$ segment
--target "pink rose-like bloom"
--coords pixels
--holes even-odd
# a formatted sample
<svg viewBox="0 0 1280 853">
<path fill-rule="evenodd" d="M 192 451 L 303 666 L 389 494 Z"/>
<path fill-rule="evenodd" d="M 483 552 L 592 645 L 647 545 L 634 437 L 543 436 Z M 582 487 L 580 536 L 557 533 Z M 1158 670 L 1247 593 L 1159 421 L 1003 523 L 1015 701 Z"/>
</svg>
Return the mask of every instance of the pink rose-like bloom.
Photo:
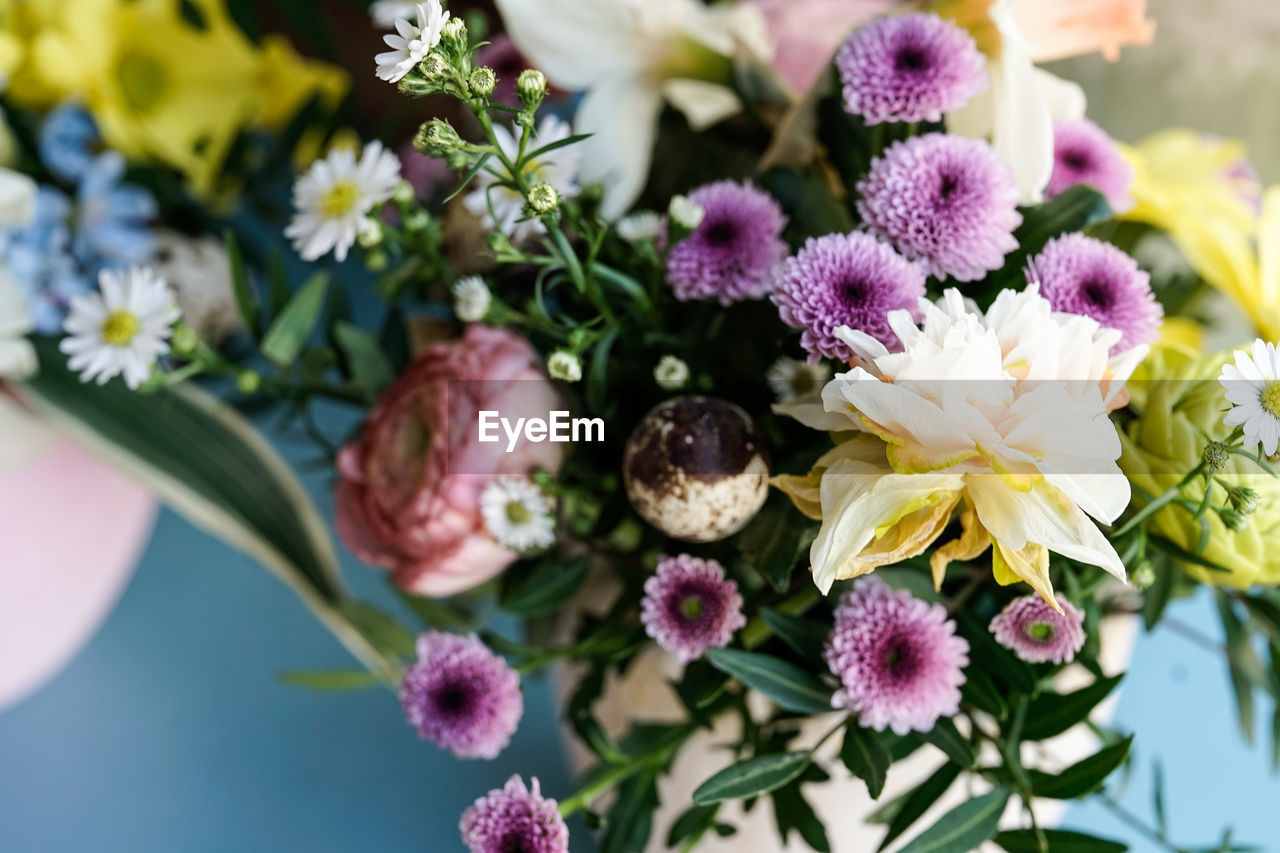
<svg viewBox="0 0 1280 853">
<path fill-rule="evenodd" d="M 343 541 L 361 560 L 393 570 L 395 584 L 418 595 L 444 597 L 475 587 L 502 572 L 518 555 L 495 542 L 485 529 L 479 498 L 487 485 L 500 476 L 524 476 L 539 468 L 558 472 L 562 455 L 561 444 L 521 442 L 508 454 L 506 441 L 480 443 L 477 416 L 481 410 L 497 411 L 502 418 L 541 417 L 564 406 L 557 392 L 538 366 L 538 355 L 527 341 L 507 331 L 472 324 L 461 339 L 436 344 L 423 351 L 371 409 L 358 440 L 341 449 L 337 462 L 339 481 L 335 490 L 336 528 Z"/>
<path fill-rule="evenodd" d="M 774 70 L 799 94 L 809 92 L 831 61 L 838 47 L 855 27 L 893 8 L 897 0 L 745 0 L 762 11 L 768 24 L 770 34 L 777 46 L 773 64 Z"/>
</svg>

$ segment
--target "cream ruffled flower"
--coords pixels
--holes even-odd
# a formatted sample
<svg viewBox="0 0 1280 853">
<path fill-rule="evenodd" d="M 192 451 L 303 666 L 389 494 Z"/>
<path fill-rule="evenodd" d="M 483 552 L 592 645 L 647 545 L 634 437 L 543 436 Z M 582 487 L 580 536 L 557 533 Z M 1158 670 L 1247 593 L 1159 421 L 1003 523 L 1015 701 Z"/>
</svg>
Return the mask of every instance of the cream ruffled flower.
<svg viewBox="0 0 1280 853">
<path fill-rule="evenodd" d="M 742 105 L 731 87 L 733 59 L 744 55 L 766 63 L 773 53 L 763 18 L 758 9 L 740 4 L 707 5 L 694 0 L 497 0 L 498 9 L 517 48 L 559 88 L 586 92 L 573 123 L 578 132 L 593 135 L 583 143 L 583 180 L 603 183 L 606 191 L 602 212 L 611 221 L 625 213 L 641 192 L 648 176 L 659 115 L 665 100 L 684 113 L 694 129 L 703 129 L 737 112 Z"/>
<path fill-rule="evenodd" d="M 180 312 L 166 282 L 146 267 L 121 271 L 103 270 L 99 276 L 99 292 L 76 297 L 71 302 L 64 329 L 68 336 L 60 343 L 60 349 L 70 356 L 68 365 L 72 371 L 81 371 L 81 381 L 102 384 L 122 373 L 128 388 L 135 389 L 147 380 L 157 359 L 169 351 L 168 341 L 173 324 L 180 318 Z"/>
<path fill-rule="evenodd" d="M 331 250 L 339 261 L 344 260 L 360 234 L 370 226 L 365 217 L 371 208 L 391 198 L 400 180 L 400 162 L 394 153 L 385 150 L 379 141 L 367 144 L 358 162 L 353 150 L 345 147 L 336 149 L 325 158 L 314 163 L 308 172 L 298 180 L 294 188 L 295 215 L 284 233 L 304 260 L 315 261 Z"/>
<path fill-rule="evenodd" d="M 949 561 L 974 559 L 991 546 L 994 574 L 1001 584 L 1024 580 L 1049 603 L 1057 607 L 1048 572 L 1050 550 L 1125 578 L 1125 566 L 1092 519 L 1111 524 L 1130 502 L 1129 483 L 1116 464 L 1122 448 L 1108 412 L 1122 402 L 1123 382 L 1146 353 L 1145 346 L 1108 357 L 1120 334 L 1082 316 L 1055 314 L 1033 284 L 1025 292 L 1004 291 L 985 314 L 966 304 L 959 291 L 950 288 L 938 304 L 921 300 L 922 327 L 905 311 L 892 311 L 889 321 L 904 350 L 894 353 L 866 334 L 845 328 L 838 331 L 861 365 L 832 379 L 820 396 L 776 407 L 817 429 L 856 434 L 823 456 L 808 477 L 778 477 L 777 482 L 804 512 L 824 522 L 810 552 L 815 581 L 825 593 L 836 580 L 853 578 L 926 551 L 957 513 L 963 529 L 961 537 L 936 549 L 931 560 L 935 583 L 940 585 Z"/>
</svg>

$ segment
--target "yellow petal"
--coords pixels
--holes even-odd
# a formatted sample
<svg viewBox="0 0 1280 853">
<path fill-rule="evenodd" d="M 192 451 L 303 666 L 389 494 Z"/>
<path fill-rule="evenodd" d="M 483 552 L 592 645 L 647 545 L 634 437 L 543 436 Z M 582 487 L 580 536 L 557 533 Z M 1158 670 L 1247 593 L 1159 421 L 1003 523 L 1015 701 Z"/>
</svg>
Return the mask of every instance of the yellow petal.
<svg viewBox="0 0 1280 853">
<path fill-rule="evenodd" d="M 1049 576 L 1049 551 L 1041 545 L 1029 544 L 1018 550 L 1005 547 L 997 540 L 993 540 L 992 560 L 994 577 L 1002 585 L 1008 585 L 1021 580 L 1026 582 L 1054 609 L 1061 612 L 1061 607 L 1056 601 Z"/>
<path fill-rule="evenodd" d="M 967 561 L 977 558 L 990 546 L 991 541 L 987 532 L 978 521 L 976 514 L 971 508 L 965 510 L 960 516 L 962 533 L 959 538 L 943 544 L 931 555 L 930 563 L 935 589 L 940 590 L 949 563 L 953 561 Z"/>
</svg>

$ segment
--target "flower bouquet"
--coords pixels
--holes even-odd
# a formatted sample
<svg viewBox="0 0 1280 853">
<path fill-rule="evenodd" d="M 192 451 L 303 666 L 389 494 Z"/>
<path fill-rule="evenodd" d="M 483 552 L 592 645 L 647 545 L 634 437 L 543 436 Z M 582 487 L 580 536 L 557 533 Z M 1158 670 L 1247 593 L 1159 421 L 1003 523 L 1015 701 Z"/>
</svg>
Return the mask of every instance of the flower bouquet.
<svg viewBox="0 0 1280 853">
<path fill-rule="evenodd" d="M 522 721 L 522 680 L 552 670 L 586 771 L 578 791 L 548 791 L 518 775 L 460 816 L 461 844 L 474 853 L 600 851 L 698 850 L 1121 851 L 1125 843 L 1058 826 L 1062 801 L 1112 798 L 1137 734 L 1110 729 L 1104 704 L 1124 679 L 1107 625 L 1159 624 L 1170 601 L 1209 586 L 1219 605 L 1242 726 L 1252 731 L 1255 693 L 1280 694 L 1280 556 L 1266 547 L 1279 519 L 1280 287 L 1275 259 L 1280 196 L 1263 191 L 1234 142 L 1173 130 L 1130 148 L 1085 118 L 1084 92 L 1035 63 L 1150 42 L 1154 30 L 1139 0 L 936 0 L 929 2 L 498 0 L 496 14 L 428 2 L 372 4 L 386 46 L 367 69 L 388 94 L 433 116 L 408 133 L 360 143 L 338 129 L 347 77 L 267 37 L 252 43 L 218 0 L 65 1 L 113 35 L 99 69 L 74 28 L 21 3 L 4 37 L 21 46 L 10 72 L 16 171 L 4 173 L 0 362 L 12 400 L 134 473 L 192 521 L 250 553 L 291 587 L 360 664 L 349 671 L 291 671 L 287 682 L 320 691 L 389 687 L 420 737 L 462 759 L 496 759 Z M 395 598 L 356 601 L 340 578 L 330 526 L 265 435 L 268 413 L 278 429 L 303 431 L 332 479 L 335 537 L 366 565 L 387 571 Z M 1247 348 L 1214 353 L 1224 304 L 1263 336 Z M 866 812 L 821 816 L 810 802 L 827 787 Z M 287 223 L 270 189 L 298 165 Z M 243 77 L 244 85 L 206 85 L 201 68 Z M 635 692 L 660 695 L 661 714 L 647 715 Z M 82 77 L 49 70 L 59 55 Z M 1161 824 L 1149 836 L 1177 851 Z"/>
</svg>

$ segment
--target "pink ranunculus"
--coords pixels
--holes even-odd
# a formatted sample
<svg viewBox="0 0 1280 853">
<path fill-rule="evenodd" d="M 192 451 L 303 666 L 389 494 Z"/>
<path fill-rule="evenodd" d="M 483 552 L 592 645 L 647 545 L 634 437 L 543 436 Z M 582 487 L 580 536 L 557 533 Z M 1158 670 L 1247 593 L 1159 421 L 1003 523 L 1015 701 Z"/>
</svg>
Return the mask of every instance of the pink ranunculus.
<svg viewBox="0 0 1280 853">
<path fill-rule="evenodd" d="M 773 67 L 798 95 L 808 92 L 818 80 L 824 68 L 829 65 L 837 49 L 851 31 L 874 16 L 887 12 L 898 4 L 897 0 L 745 0 L 761 10 L 768 22 L 770 34 L 777 44 Z"/>
<path fill-rule="evenodd" d="M 478 412 L 491 409 L 504 418 L 541 417 L 564 406 L 559 393 L 538 367 L 538 356 L 527 341 L 507 331 L 472 324 L 461 339 L 436 344 L 423 351 L 372 408 L 357 440 L 341 450 L 337 464 L 339 480 L 335 494 L 337 531 L 344 542 L 361 560 L 393 570 L 395 583 L 409 592 L 434 597 L 448 596 L 476 586 L 499 574 L 518 556 L 495 542 L 486 530 L 480 511 L 480 493 L 498 476 L 524 476 L 539 468 L 557 472 L 562 458 L 561 444 L 521 442 L 508 454 L 506 437 L 495 443 L 479 442 Z"/>
</svg>

